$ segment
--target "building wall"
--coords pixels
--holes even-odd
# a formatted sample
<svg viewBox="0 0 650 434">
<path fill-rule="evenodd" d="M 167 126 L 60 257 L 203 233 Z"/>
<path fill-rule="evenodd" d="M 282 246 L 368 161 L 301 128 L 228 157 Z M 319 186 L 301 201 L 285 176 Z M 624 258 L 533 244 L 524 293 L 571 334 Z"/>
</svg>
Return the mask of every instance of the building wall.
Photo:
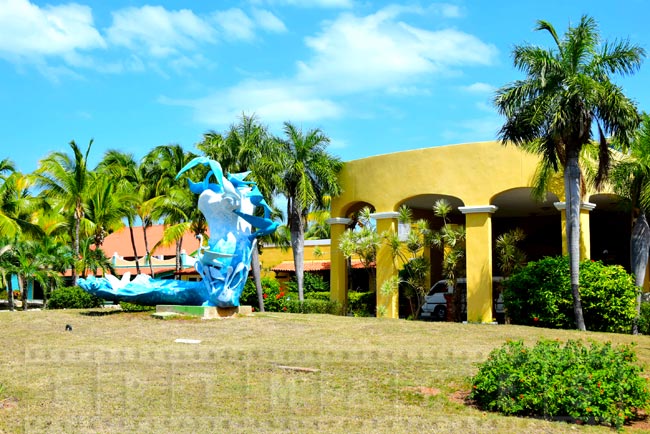
<svg viewBox="0 0 650 434">
<path fill-rule="evenodd" d="M 270 246 L 263 246 L 260 257 L 262 272 L 263 275 L 271 275 L 270 269 L 285 261 L 293 261 L 293 254 L 291 248 L 288 248 L 284 250 L 276 246 L 272 245 Z M 304 260 L 306 261 L 319 259 L 326 260 L 330 260 L 331 257 L 330 240 L 305 240 Z M 314 253 L 317 249 L 323 254 L 318 258 Z"/>
<path fill-rule="evenodd" d="M 427 198 L 450 197 L 462 213 L 455 216 L 467 229 L 468 321 L 490 322 L 493 314 L 491 310 L 493 261 L 492 262 L 493 222 L 500 230 L 524 221 L 524 212 L 515 218 L 497 209 L 507 203 L 513 216 L 517 214 L 517 193 L 529 191 L 539 160 L 537 156 L 522 151 L 514 146 L 504 146 L 497 142 L 480 142 L 414 150 L 370 157 L 346 163 L 340 175 L 343 193 L 332 200 L 332 265 L 331 272 L 332 298 L 343 303 L 346 291 L 346 274 L 340 252 L 336 247 L 348 217 L 363 206 L 369 205 L 374 209 L 378 226 L 389 228 L 396 223 L 396 212 L 403 203 L 423 203 Z M 565 251 L 562 231 L 565 213 L 560 210 L 564 195 L 562 179 L 559 175 L 551 184 L 549 205 L 540 209 L 544 216 L 535 218 L 546 228 L 541 230 L 555 232 L 537 238 L 539 251 L 558 252 Z M 381 251 L 377 265 L 377 288 L 383 281 L 398 272 Z M 581 215 L 581 223 L 587 232 L 581 236 L 581 250 L 584 257 L 590 256 L 589 217 L 590 209 L 585 209 Z M 378 305 L 384 304 L 388 316 L 396 317 L 396 295 L 390 300 L 381 300 L 378 291 Z M 533 219 L 534 213 L 528 211 L 528 218 Z M 431 213 L 432 200 L 427 211 Z"/>
<path fill-rule="evenodd" d="M 365 202 L 373 205 L 377 212 L 395 211 L 405 199 L 419 195 L 434 193 L 460 198 L 466 206 L 489 204 L 492 197 L 499 193 L 513 188 L 530 186 L 538 160 L 535 156 L 522 152 L 513 146 L 503 146 L 495 142 L 483 142 L 478 143 L 429 148 L 370 157 L 346 163 L 340 177 L 343 188 L 343 194 L 332 201 L 332 217 L 345 216 L 349 207 L 358 202 Z"/>
</svg>

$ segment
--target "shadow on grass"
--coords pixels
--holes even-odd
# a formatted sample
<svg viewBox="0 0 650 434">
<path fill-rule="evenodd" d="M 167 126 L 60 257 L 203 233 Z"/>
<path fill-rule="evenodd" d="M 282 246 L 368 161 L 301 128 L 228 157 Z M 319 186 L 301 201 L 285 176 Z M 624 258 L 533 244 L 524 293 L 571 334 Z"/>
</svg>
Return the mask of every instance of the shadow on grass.
<svg viewBox="0 0 650 434">
<path fill-rule="evenodd" d="M 105 316 L 124 313 L 124 311 L 120 309 L 108 309 L 104 310 L 94 310 L 82 312 L 80 312 L 81 315 L 88 316 Z"/>
</svg>

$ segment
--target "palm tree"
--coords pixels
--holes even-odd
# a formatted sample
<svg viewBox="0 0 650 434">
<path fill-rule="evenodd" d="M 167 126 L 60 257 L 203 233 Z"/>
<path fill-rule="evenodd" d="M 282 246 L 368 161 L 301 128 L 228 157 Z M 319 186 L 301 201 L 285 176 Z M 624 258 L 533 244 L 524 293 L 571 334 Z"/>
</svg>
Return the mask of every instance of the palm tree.
<svg viewBox="0 0 650 434">
<path fill-rule="evenodd" d="M 147 179 L 144 164 L 139 164 L 131 154 L 115 150 L 108 150 L 98 166 L 98 170 L 113 179 L 117 190 L 121 192 L 132 200 L 124 216 L 127 221 L 135 262 L 137 274 L 140 274 L 140 268 L 139 257 L 135 241 L 134 230 L 134 225 L 136 218 L 140 218 L 145 238 L 146 238 L 146 228 L 150 226 L 151 222 L 148 201 L 154 197 L 154 187 Z M 145 252 L 149 257 L 149 251 Z"/>
<path fill-rule="evenodd" d="M 14 257 L 13 246 L 8 238 L 2 238 L 0 242 L 3 246 L 0 250 L 0 286 L 7 289 L 8 307 L 10 311 L 14 311 L 14 303 L 12 279 L 12 275 L 15 274 L 16 268 L 15 255 Z"/>
<path fill-rule="evenodd" d="M 151 209 L 151 217 L 155 219 L 163 219 L 166 226 L 162 241 L 152 248 L 152 252 L 159 245 L 168 245 L 175 242 L 176 250 L 176 271 L 180 270 L 181 266 L 180 262 L 183 236 L 188 229 L 195 228 L 200 233 L 205 232 L 204 218 L 197 210 L 197 199 L 188 189 L 186 183 L 186 175 L 176 181 L 176 176 L 189 161 L 195 158 L 194 154 L 184 151 L 180 145 L 169 145 L 165 146 L 158 146 L 148 153 L 143 163 L 148 179 L 155 179 L 155 197 L 150 201 Z M 148 243 L 145 236 L 145 241 L 148 250 Z"/>
<path fill-rule="evenodd" d="M 555 43 L 555 48 L 547 49 L 530 45 L 516 46 L 513 51 L 514 66 L 526 73 L 526 78 L 509 84 L 498 90 L 494 101 L 498 111 L 507 118 L 499 133 L 499 138 L 504 144 L 510 142 L 543 156 L 542 165 L 554 171 L 564 170 L 566 209 L 566 232 L 576 325 L 579 330 L 586 330 L 578 285 L 579 267 L 579 220 L 581 176 L 579 158 L 582 148 L 592 140 L 594 126 L 598 130 L 599 157 L 598 184 L 608 175 L 609 151 L 607 137 L 611 136 L 623 145 L 627 144 L 639 123 L 639 116 L 634 103 L 624 95 L 622 89 L 610 80 L 610 74 L 631 74 L 638 69 L 645 55 L 644 49 L 627 42 L 601 43 L 597 25 L 593 18 L 584 15 L 577 26 L 569 28 L 561 40 L 553 26 L 545 21 L 538 21 L 536 29 L 548 31 Z"/>
<path fill-rule="evenodd" d="M 326 222 L 331 216 L 330 210 L 331 198 L 328 196 L 323 199 L 326 209 L 314 209 L 308 214 L 307 221 L 307 230 L 305 234 L 305 239 L 330 239 L 330 225 Z"/>
<path fill-rule="evenodd" d="M 178 272 L 181 268 L 181 260 L 182 240 L 184 236 L 188 231 L 192 231 L 196 236 L 203 235 L 207 232 L 207 223 L 204 217 L 198 209 L 196 198 L 187 187 L 182 187 L 179 185 L 168 189 L 167 194 L 159 196 L 154 200 L 154 218 L 162 218 L 166 226 L 161 239 L 152 249 L 152 254 L 160 247 L 175 244 L 176 254 L 175 270 Z"/>
<path fill-rule="evenodd" d="M 369 207 L 364 207 L 358 214 L 356 218 L 357 222 L 353 229 L 346 229 L 340 239 L 338 247 L 343 255 L 348 260 L 349 268 L 351 268 L 351 261 L 353 257 L 357 257 L 368 274 L 369 286 L 369 291 L 374 291 L 376 284 L 375 280 L 376 271 L 374 263 L 382 241 L 381 235 L 377 232 L 376 228 L 372 223 L 370 215 L 372 211 Z"/>
<path fill-rule="evenodd" d="M 287 214 L 300 301 L 304 300 L 303 288 L 304 270 L 304 236 L 307 214 L 315 207 L 324 208 L 324 198 L 328 196 L 338 196 L 342 190 L 337 176 L 343 166 L 340 159 L 327 153 L 326 148 L 330 140 L 320 129 L 311 129 L 305 133 L 299 128 L 289 122 L 284 122 L 284 140 L 277 140 L 277 149 L 275 165 L 280 168 L 278 181 L 276 185 L 277 192 L 284 195 L 287 199 Z"/>
<path fill-rule="evenodd" d="M 31 193 L 31 184 L 29 176 L 22 175 L 20 172 L 13 172 L 4 178 L 4 182 L 0 186 L 0 236 L 10 239 L 14 239 L 23 235 L 35 237 L 41 236 L 43 232 L 36 222 L 37 215 L 37 211 L 47 208 L 47 204 L 41 203 L 34 198 Z"/>
<path fill-rule="evenodd" d="M 524 251 L 519 248 L 518 244 L 526 238 L 524 231 L 520 228 L 515 228 L 498 236 L 495 242 L 495 251 L 497 258 L 497 265 L 503 277 L 508 277 L 516 271 L 526 265 L 526 255 Z"/>
<path fill-rule="evenodd" d="M 5 209 L 4 200 L 7 176 L 15 172 L 15 168 L 13 162 L 7 158 L 0 161 L 0 235 L 9 236 L 14 236 L 19 230 L 14 220 L 6 214 Z"/>
<path fill-rule="evenodd" d="M 130 186 L 116 181 L 100 171 L 90 173 L 92 181 L 88 192 L 87 201 L 85 208 L 85 215 L 82 225 L 86 227 L 84 232 L 93 236 L 93 243 L 96 247 L 100 247 L 103 243 L 106 236 L 115 231 L 122 228 L 124 224 L 122 219 L 132 214 L 133 206 L 137 199 Z"/>
<path fill-rule="evenodd" d="M 20 241 L 13 247 L 13 253 L 15 260 L 15 264 L 13 271 L 18 275 L 18 279 L 21 292 L 22 304 L 23 311 L 27 309 L 27 295 L 29 287 L 38 282 L 41 286 L 45 288 L 50 278 L 55 278 L 61 275 L 57 272 L 48 268 L 43 257 L 39 252 L 38 243 L 31 241 Z"/>
<path fill-rule="evenodd" d="M 114 268 L 110 259 L 106 257 L 105 253 L 100 247 L 93 248 L 95 241 L 94 237 L 87 237 L 89 238 L 82 239 L 80 243 L 81 256 L 82 258 L 80 268 L 83 278 L 86 278 L 88 270 L 90 271 L 95 275 L 100 269 L 103 275 L 109 270 L 112 274 L 116 274 Z"/>
<path fill-rule="evenodd" d="M 62 276 L 65 271 L 74 265 L 73 255 L 70 246 L 62 242 L 60 238 L 46 231 L 46 235 L 40 239 L 36 246 L 36 254 L 40 259 L 41 268 L 47 271 L 45 278 L 45 286 L 43 286 L 43 305 L 46 306 L 48 297 L 51 293 L 61 286 L 62 282 Z"/>
<path fill-rule="evenodd" d="M 61 152 L 54 152 L 41 161 L 35 173 L 37 185 L 41 188 L 41 195 L 57 204 L 60 208 L 61 212 L 72 216 L 74 224 L 72 240 L 75 260 L 79 260 L 80 246 L 80 235 L 81 222 L 85 214 L 84 208 L 87 197 L 91 179 L 87 167 L 87 159 L 94 140 L 90 141 L 84 154 L 74 141 L 69 142 L 74 156 Z M 76 265 L 72 270 L 72 278 L 75 284 L 78 276 Z"/>
<path fill-rule="evenodd" d="M 641 117 L 641 124 L 627 152 L 614 164 L 610 178 L 615 192 L 628 200 L 632 210 L 633 227 L 631 233 L 630 248 L 631 270 L 635 277 L 635 283 L 637 287 L 642 287 L 645 276 L 650 246 L 650 228 L 648 224 L 646 215 L 650 207 L 650 115 L 644 113 Z M 637 298 L 637 318 L 633 325 L 633 334 L 638 334 L 638 317 L 640 313 L 641 301 L 641 291 Z"/>
<path fill-rule="evenodd" d="M 465 265 L 465 248 L 466 234 L 464 226 L 454 226 L 450 224 L 448 216 L 452 212 L 453 208 L 449 202 L 445 199 L 439 199 L 434 202 L 432 209 L 435 216 L 442 219 L 442 227 L 437 231 L 427 232 L 425 243 L 433 246 L 440 250 L 443 255 L 442 271 L 445 278 L 455 287 L 458 275 L 464 275 Z"/>
</svg>

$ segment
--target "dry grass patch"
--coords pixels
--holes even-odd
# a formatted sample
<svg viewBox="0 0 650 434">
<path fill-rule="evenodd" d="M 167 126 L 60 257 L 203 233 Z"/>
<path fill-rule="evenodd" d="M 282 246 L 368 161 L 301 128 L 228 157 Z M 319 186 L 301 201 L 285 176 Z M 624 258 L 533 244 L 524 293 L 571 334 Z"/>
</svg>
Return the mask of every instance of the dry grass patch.
<svg viewBox="0 0 650 434">
<path fill-rule="evenodd" d="M 491 326 L 417 322 L 322 315 L 263 314 L 224 320 L 155 320 L 146 313 L 125 313 L 102 316 L 83 315 L 84 310 L 16 312 L 0 315 L 0 327 L 5 330 L 6 344 L 0 355 L 0 382 L 6 386 L 4 398 L 12 397 L 12 407 L 0 409 L 0 432 L 87 432 L 110 433 L 135 432 L 397 432 L 483 432 L 488 433 L 533 432 L 608 432 L 607 428 L 575 426 L 533 419 L 508 418 L 478 411 L 457 398 L 468 390 L 468 377 L 477 372 L 477 363 L 485 359 L 490 351 L 508 339 L 523 339 L 531 345 L 540 337 L 565 339 L 584 337 L 630 344 L 632 336 L 559 331 L 511 326 Z M 639 359 L 646 364 L 650 359 L 650 339 L 637 337 Z M 200 339 L 198 345 L 175 343 L 176 339 Z M 73 327 L 71 332 L 64 331 L 67 323 Z"/>
</svg>

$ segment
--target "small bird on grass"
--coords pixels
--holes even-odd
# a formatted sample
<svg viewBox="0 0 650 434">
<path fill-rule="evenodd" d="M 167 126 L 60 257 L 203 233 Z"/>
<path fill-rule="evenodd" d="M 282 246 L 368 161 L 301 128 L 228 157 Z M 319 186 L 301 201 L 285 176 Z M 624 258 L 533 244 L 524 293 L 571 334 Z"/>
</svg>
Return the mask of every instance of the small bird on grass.
<svg viewBox="0 0 650 434">
<path fill-rule="evenodd" d="M 67 331 L 72 331 L 72 326 L 70 324 L 66 324 L 65 329 Z"/>
</svg>

